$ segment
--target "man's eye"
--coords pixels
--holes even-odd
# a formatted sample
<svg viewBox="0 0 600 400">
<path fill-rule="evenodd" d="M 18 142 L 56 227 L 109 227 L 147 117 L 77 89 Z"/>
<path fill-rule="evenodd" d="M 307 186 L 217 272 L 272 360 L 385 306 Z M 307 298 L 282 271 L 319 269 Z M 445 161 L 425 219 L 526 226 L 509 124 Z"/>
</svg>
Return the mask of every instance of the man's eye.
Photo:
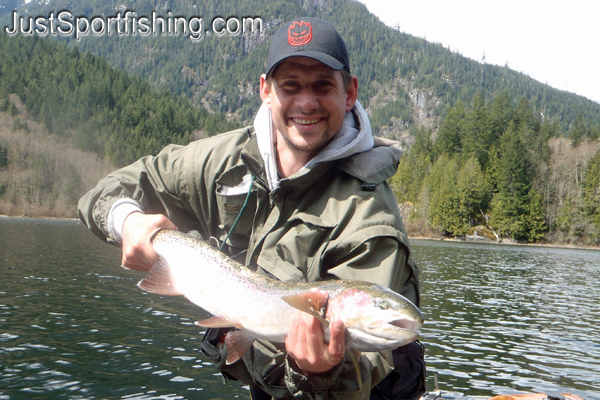
<svg viewBox="0 0 600 400">
<path fill-rule="evenodd" d="M 323 81 L 318 81 L 316 85 L 316 87 L 321 89 L 325 89 L 329 88 L 333 86 L 331 82 L 327 80 Z"/>
</svg>

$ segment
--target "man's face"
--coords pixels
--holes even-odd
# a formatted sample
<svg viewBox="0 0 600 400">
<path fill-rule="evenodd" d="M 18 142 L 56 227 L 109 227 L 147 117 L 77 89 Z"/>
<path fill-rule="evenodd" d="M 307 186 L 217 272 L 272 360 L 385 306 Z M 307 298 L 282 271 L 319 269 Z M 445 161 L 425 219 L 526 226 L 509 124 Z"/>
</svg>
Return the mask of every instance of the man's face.
<svg viewBox="0 0 600 400">
<path fill-rule="evenodd" d="M 306 57 L 294 57 L 286 60 L 278 67 L 273 76 L 272 84 L 267 83 L 265 75 L 261 76 L 261 98 L 271 110 L 273 122 L 278 134 L 278 140 L 282 139 L 289 148 L 295 152 L 307 153 L 312 156 L 319 152 L 341 128 L 346 112 L 351 110 L 357 98 L 357 84 L 356 77 L 352 77 L 350 84 L 345 89 L 341 72 L 333 70 L 320 62 Z"/>
</svg>

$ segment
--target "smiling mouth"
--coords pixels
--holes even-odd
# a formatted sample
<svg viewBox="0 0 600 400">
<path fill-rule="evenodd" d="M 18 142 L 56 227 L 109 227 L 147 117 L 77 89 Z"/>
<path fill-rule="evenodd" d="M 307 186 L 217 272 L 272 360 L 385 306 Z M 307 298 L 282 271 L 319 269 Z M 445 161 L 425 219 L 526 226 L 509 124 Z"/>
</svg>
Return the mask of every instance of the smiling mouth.
<svg viewBox="0 0 600 400">
<path fill-rule="evenodd" d="M 292 118 L 292 121 L 295 123 L 303 125 L 307 125 L 314 124 L 320 121 L 321 120 L 320 118 L 314 119 L 308 119 Z"/>
</svg>

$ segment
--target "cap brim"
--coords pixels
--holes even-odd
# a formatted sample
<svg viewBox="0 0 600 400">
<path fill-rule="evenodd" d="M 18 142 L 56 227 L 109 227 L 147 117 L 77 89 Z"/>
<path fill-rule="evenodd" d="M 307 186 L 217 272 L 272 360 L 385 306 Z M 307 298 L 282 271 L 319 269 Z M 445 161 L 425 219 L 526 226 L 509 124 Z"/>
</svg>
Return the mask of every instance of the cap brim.
<svg viewBox="0 0 600 400">
<path fill-rule="evenodd" d="M 322 63 L 334 70 L 340 70 L 344 69 L 344 64 L 333 57 L 323 53 L 314 51 L 301 51 L 284 57 L 271 67 L 269 71 L 267 71 L 267 76 L 278 66 L 284 61 L 289 58 L 296 57 L 304 57 L 313 59 Z"/>
</svg>

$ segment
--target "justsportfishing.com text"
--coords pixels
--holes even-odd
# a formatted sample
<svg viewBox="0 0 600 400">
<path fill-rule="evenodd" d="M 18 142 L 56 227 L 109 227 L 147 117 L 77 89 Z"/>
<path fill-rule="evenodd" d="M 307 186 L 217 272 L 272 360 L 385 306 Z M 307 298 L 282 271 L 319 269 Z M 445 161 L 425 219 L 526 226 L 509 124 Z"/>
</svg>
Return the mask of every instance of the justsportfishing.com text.
<svg viewBox="0 0 600 400">
<path fill-rule="evenodd" d="M 71 36 L 78 40 L 88 35 L 95 36 L 113 35 L 126 36 L 156 36 L 160 35 L 179 36 L 187 36 L 193 41 L 200 41 L 204 35 L 230 36 L 263 34 L 264 25 L 261 17 L 215 17 L 208 21 L 199 16 L 174 16 L 171 12 L 161 15 L 154 11 L 147 16 L 139 15 L 134 11 L 117 12 L 114 16 L 74 16 L 72 12 L 65 10 L 56 13 L 52 12 L 45 16 L 21 16 L 17 11 L 13 11 L 11 25 L 5 26 L 5 31 L 10 37 L 18 34 L 26 35 L 49 36 L 47 35 Z"/>
</svg>

